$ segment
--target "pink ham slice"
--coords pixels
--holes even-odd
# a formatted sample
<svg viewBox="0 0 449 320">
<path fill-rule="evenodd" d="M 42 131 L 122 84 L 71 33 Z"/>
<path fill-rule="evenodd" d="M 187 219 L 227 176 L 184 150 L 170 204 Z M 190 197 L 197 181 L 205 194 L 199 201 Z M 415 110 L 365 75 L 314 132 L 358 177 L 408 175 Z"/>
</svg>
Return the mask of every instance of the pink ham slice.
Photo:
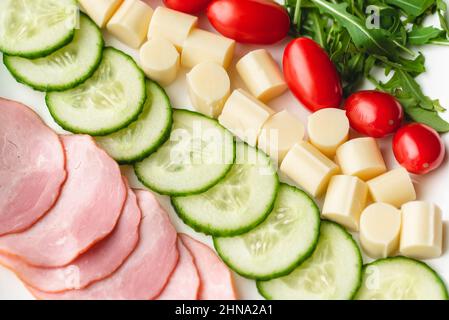
<svg viewBox="0 0 449 320">
<path fill-rule="evenodd" d="M 177 234 L 166 213 L 160 206 L 154 195 L 146 191 L 136 191 L 138 202 L 142 212 L 142 220 L 140 228 L 140 240 L 135 250 L 120 268 L 111 276 L 101 281 L 94 283 L 86 288 L 79 290 L 74 290 L 61 293 L 46 293 L 30 288 L 31 292 L 36 298 L 54 300 L 146 300 L 153 299 L 159 295 L 167 283 L 178 262 Z"/>
<path fill-rule="evenodd" d="M 181 234 L 180 236 L 184 244 L 192 254 L 200 276 L 201 282 L 201 286 L 199 294 L 199 300 L 233 300 L 237 299 L 236 296 L 231 272 L 223 262 L 219 258 L 214 251 L 204 244 L 196 240 L 185 234 Z"/>
<path fill-rule="evenodd" d="M 66 154 L 67 161 L 66 166 L 68 176 L 59 198 L 55 205 L 45 216 L 29 229 L 22 233 L 9 235 L 0 238 L 0 252 L 20 258 L 29 264 L 42 267 L 57 267 L 67 265 L 98 242 L 110 234 L 116 225 L 126 199 L 126 187 L 123 181 L 118 165 L 102 150 L 97 146 L 91 137 L 78 135 L 61 136 Z"/>
<path fill-rule="evenodd" d="M 100 242 L 69 265 L 65 267 L 55 268 L 42 268 L 30 266 L 19 259 L 4 255 L 0 255 L 0 264 L 2 264 L 16 273 L 20 279 L 28 285 L 42 291 L 49 292 L 57 292 L 83 288 L 96 281 L 106 278 L 118 269 L 135 248 L 138 242 L 139 236 L 139 226 L 141 219 L 141 213 L 137 203 L 137 198 L 133 191 L 128 188 L 127 199 L 124 208 L 117 226 L 110 236 Z"/>
<path fill-rule="evenodd" d="M 197 300 L 200 286 L 200 280 L 198 272 L 194 262 L 193 257 L 189 251 L 184 245 L 180 239 L 178 239 L 178 248 L 180 256 L 178 263 L 174 272 L 171 276 L 167 285 L 157 300 Z"/>
<path fill-rule="evenodd" d="M 39 116 L 30 109 L 22 104 L 0 98 L 0 236 L 25 230 L 31 226 L 45 214 L 53 205 L 57 199 L 62 185 L 66 177 L 64 153 L 61 143 L 57 135 L 43 123 Z"/>
</svg>

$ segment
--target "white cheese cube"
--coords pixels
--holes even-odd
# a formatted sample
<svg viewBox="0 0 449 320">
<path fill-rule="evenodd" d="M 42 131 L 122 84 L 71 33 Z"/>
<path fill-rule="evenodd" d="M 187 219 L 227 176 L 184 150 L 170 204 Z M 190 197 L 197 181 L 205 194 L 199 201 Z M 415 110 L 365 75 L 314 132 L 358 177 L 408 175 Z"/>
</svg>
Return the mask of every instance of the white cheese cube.
<svg viewBox="0 0 449 320">
<path fill-rule="evenodd" d="M 195 109 L 200 112 L 210 117 L 215 118 L 219 116 L 227 99 L 230 94 L 230 79 L 225 69 L 214 62 L 204 62 L 195 66 L 186 76 L 190 99 Z"/>
<path fill-rule="evenodd" d="M 360 223 L 360 241 L 365 253 L 372 258 L 385 258 L 395 254 L 399 247 L 399 243 L 401 227 L 401 211 L 388 204 L 382 203 L 374 203 L 366 208 L 361 214 Z"/>
<path fill-rule="evenodd" d="M 198 29 L 194 29 L 189 35 L 185 41 L 183 47 L 181 61 L 182 65 L 187 68 L 192 68 L 199 63 L 208 61 L 216 63 L 227 69 L 231 62 L 232 61 L 235 48 L 235 41 L 213 33 Z"/>
<path fill-rule="evenodd" d="M 310 144 L 306 142 L 302 142 L 295 144 L 287 154 L 281 164 L 280 168 L 281 172 L 285 174 L 307 192 L 315 197 L 321 195 L 325 190 L 328 185 L 330 178 L 339 172 L 339 168 L 335 163 L 330 160 L 318 150 Z"/>
<path fill-rule="evenodd" d="M 416 194 L 415 189 L 409 174 L 405 168 L 399 168 L 383 174 L 367 182 L 372 197 L 374 201 L 388 203 L 398 208 L 405 203 L 416 199 Z"/>
<path fill-rule="evenodd" d="M 271 109 L 242 89 L 238 89 L 233 91 L 233 92 L 226 102 L 222 112 L 218 119 L 220 124 L 222 125 L 243 141 L 254 147 L 257 145 L 257 140 L 260 132 L 264 124 L 274 112 Z"/>
<path fill-rule="evenodd" d="M 121 4 L 122 4 L 123 0 L 78 0 L 81 7 L 94 22 L 101 28 L 105 27 L 107 23 L 117 10 Z"/>
<path fill-rule="evenodd" d="M 279 67 L 269 52 L 264 49 L 258 49 L 247 54 L 235 65 L 239 74 L 252 94 L 261 101 L 266 102 L 284 93 L 287 89 L 287 85 L 284 80 L 283 75 Z"/>
<path fill-rule="evenodd" d="M 350 124 L 348 119 L 344 110 L 332 108 L 328 108 L 317 111 L 308 117 L 308 131 L 310 142 L 322 152 L 322 153 L 331 158 L 334 156 L 338 147 L 348 140 Z"/>
<path fill-rule="evenodd" d="M 325 198 L 322 212 L 322 216 L 327 219 L 334 221 L 353 231 L 358 231 L 359 225 L 360 215 L 366 204 L 368 192 L 368 188 L 365 182 L 354 176 L 336 175 L 331 178 Z"/>
<path fill-rule="evenodd" d="M 125 0 L 107 24 L 107 30 L 125 44 L 133 48 L 139 48 L 145 40 L 146 35 L 153 12 L 152 8 L 141 0 Z"/>
<path fill-rule="evenodd" d="M 421 201 L 414 201 L 402 205 L 402 228 L 400 244 L 400 253 L 406 256 L 421 259 L 435 258 L 441 256 L 442 252 L 443 225 L 442 220 L 442 215 L 440 209 L 432 203 Z"/>
<path fill-rule="evenodd" d="M 265 152 L 267 154 L 273 159 L 275 163 L 281 163 L 288 151 L 297 143 L 303 140 L 305 131 L 303 124 L 292 114 L 289 112 L 284 110 L 270 117 L 263 127 L 258 139 L 258 148 Z"/>
<path fill-rule="evenodd" d="M 197 17 L 167 8 L 158 6 L 153 15 L 148 31 L 148 39 L 155 37 L 161 37 L 165 38 L 174 44 L 178 51 L 182 51 L 183 44 L 186 39 L 193 28 L 197 25 L 198 19 Z"/>
<path fill-rule="evenodd" d="M 374 138 L 367 137 L 365 138 L 360 138 L 351 140 L 343 144 L 337 149 L 336 156 L 337 161 L 345 175 L 354 175 L 366 181 L 371 179 L 387 171 L 386 166 L 377 142 Z"/>
<path fill-rule="evenodd" d="M 176 78 L 180 65 L 180 56 L 178 52 L 171 42 L 163 38 L 157 37 L 159 38 L 153 38 L 147 41 L 140 49 L 140 65 L 147 76 L 165 86 L 173 82 Z"/>
</svg>

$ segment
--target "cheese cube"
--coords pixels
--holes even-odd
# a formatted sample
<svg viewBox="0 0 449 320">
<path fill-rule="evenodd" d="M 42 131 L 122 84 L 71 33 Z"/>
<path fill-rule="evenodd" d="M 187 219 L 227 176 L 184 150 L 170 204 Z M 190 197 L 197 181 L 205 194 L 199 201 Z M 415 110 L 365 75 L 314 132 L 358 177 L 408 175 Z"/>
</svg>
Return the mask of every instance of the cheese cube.
<svg viewBox="0 0 449 320">
<path fill-rule="evenodd" d="M 181 62 L 184 67 L 191 68 L 200 63 L 208 61 L 216 63 L 227 69 L 231 62 L 232 61 L 235 48 L 235 41 L 213 33 L 198 29 L 194 29 L 187 38 L 184 43 L 182 53 Z"/>
<path fill-rule="evenodd" d="M 367 182 L 372 197 L 374 201 L 388 203 L 398 208 L 405 203 L 416 199 L 416 193 L 409 174 L 405 168 L 399 168 L 383 174 Z"/>
<path fill-rule="evenodd" d="M 122 42 L 131 47 L 135 48 L 139 48 L 145 40 L 145 38 L 153 12 L 152 8 L 142 1 L 136 0 L 125 0 L 107 24 L 107 30 Z"/>
<path fill-rule="evenodd" d="M 222 113 L 218 119 L 220 124 L 222 125 L 243 141 L 254 147 L 257 145 L 257 140 L 260 132 L 264 124 L 274 112 L 271 109 L 242 89 L 239 89 L 234 91 L 225 103 Z"/>
<path fill-rule="evenodd" d="M 225 69 L 213 62 L 204 62 L 195 66 L 186 76 L 189 92 L 191 102 L 196 110 L 210 117 L 215 118 L 219 116 L 227 99 L 230 94 L 230 79 Z"/>
<path fill-rule="evenodd" d="M 252 94 L 261 101 L 266 102 L 284 93 L 287 89 L 287 85 L 283 77 L 281 70 L 268 51 L 264 49 L 260 49 L 251 52 L 245 55 L 236 65 L 237 70 L 239 74 Z"/>
<path fill-rule="evenodd" d="M 339 172 L 339 167 L 310 144 L 306 142 L 300 142 L 295 144 L 287 154 L 281 164 L 280 171 L 285 174 L 307 192 L 313 196 L 318 196 L 322 194 L 326 188 L 331 177 Z"/>
<path fill-rule="evenodd" d="M 350 124 L 348 119 L 344 110 L 332 108 L 328 108 L 317 111 L 308 117 L 308 130 L 310 141 L 313 145 L 319 149 L 322 153 L 331 158 L 334 156 L 338 147 L 348 140 Z"/>
<path fill-rule="evenodd" d="M 322 212 L 322 216 L 327 219 L 334 221 L 354 231 L 359 230 L 359 221 L 361 212 L 365 208 L 368 192 L 368 188 L 365 182 L 354 176 L 336 175 L 331 178 L 325 198 Z"/>
<path fill-rule="evenodd" d="M 284 110 L 272 116 L 264 125 L 258 139 L 258 148 L 260 149 L 270 156 L 277 163 L 281 163 L 288 151 L 297 143 L 303 140 L 305 131 L 303 124 L 292 114 L 289 112 Z"/>
<path fill-rule="evenodd" d="M 372 258 L 385 258 L 395 254 L 399 247 L 399 243 L 401 227 L 401 211 L 388 204 L 382 203 L 374 203 L 366 208 L 361 214 L 360 223 L 360 241 L 365 253 Z"/>
<path fill-rule="evenodd" d="M 155 37 L 161 37 L 165 38 L 174 44 L 178 51 L 182 51 L 183 44 L 186 39 L 193 28 L 197 25 L 198 19 L 197 17 L 167 8 L 163 7 L 158 7 L 155 11 L 148 30 L 148 39 Z"/>
<path fill-rule="evenodd" d="M 442 252 L 443 225 L 442 220 L 442 215 L 440 209 L 432 203 L 421 201 L 414 201 L 402 205 L 402 228 L 400 244 L 400 253 L 406 256 L 421 259 L 435 258 L 441 256 Z"/>
<path fill-rule="evenodd" d="M 157 37 L 159 38 L 153 38 L 147 41 L 140 49 L 140 65 L 147 76 L 163 85 L 168 85 L 175 80 L 180 66 L 180 56 L 178 52 L 171 42 L 163 38 Z"/>
<path fill-rule="evenodd" d="M 114 14 L 122 3 L 124 0 L 79 0 L 79 4 L 80 4 L 82 8 L 93 21 L 101 28 L 103 28 Z"/>
<path fill-rule="evenodd" d="M 360 138 L 351 140 L 345 143 L 338 148 L 336 154 L 337 161 L 345 175 L 353 175 L 358 177 L 365 181 L 373 178 L 387 171 L 385 163 L 378 145 L 375 139 L 370 137 L 365 138 Z"/>
</svg>

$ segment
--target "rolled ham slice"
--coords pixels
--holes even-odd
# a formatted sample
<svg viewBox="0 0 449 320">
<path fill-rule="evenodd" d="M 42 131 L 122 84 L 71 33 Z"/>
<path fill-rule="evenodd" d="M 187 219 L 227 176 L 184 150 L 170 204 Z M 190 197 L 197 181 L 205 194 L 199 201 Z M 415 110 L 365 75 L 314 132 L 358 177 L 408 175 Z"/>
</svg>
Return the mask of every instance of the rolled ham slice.
<svg viewBox="0 0 449 320">
<path fill-rule="evenodd" d="M 119 269 L 109 277 L 101 281 L 96 282 L 84 289 L 68 291 L 60 293 L 46 293 L 30 288 L 31 293 L 38 299 L 61 300 L 149 300 L 159 296 L 168 281 L 178 262 L 177 234 L 169 219 L 167 214 L 160 206 L 154 195 L 146 191 L 136 191 L 136 193 L 142 213 L 142 221 L 140 227 L 140 240 L 135 250 Z"/>
<path fill-rule="evenodd" d="M 180 239 L 178 239 L 179 260 L 175 270 L 171 276 L 167 285 L 157 300 L 197 300 L 200 287 L 200 279 L 193 257 L 189 251 L 184 245 Z"/>
<path fill-rule="evenodd" d="M 29 286 L 45 292 L 58 292 L 83 288 L 96 281 L 106 278 L 118 269 L 135 248 L 138 242 L 139 236 L 139 226 L 141 219 L 141 213 L 137 203 L 137 199 L 135 193 L 129 188 L 124 208 L 117 226 L 110 236 L 100 242 L 69 265 L 65 267 L 55 268 L 42 268 L 30 266 L 21 260 L 16 258 L 0 254 L 0 263 L 15 272 L 19 278 Z"/>
<path fill-rule="evenodd" d="M 204 244 L 196 240 L 185 234 L 181 234 L 180 236 L 184 244 L 193 256 L 198 270 L 201 282 L 201 286 L 199 294 L 199 300 L 233 300 L 237 299 L 231 272 L 227 267 L 220 259 L 213 250 Z"/>
<path fill-rule="evenodd" d="M 116 225 L 123 207 L 127 195 L 127 191 L 118 166 L 106 153 L 97 146 L 91 137 L 82 135 L 61 136 L 66 156 L 66 168 L 68 176 L 57 201 L 52 209 L 32 227 L 21 233 L 8 235 L 0 238 L 0 252 L 17 257 L 31 265 L 42 267 L 58 267 L 67 265 L 98 242 L 110 234 Z"/>
<path fill-rule="evenodd" d="M 22 104 L 0 98 L 0 236 L 25 230 L 31 226 L 43 216 L 54 204 L 58 197 L 62 185 L 66 178 L 64 153 L 62 145 L 58 137 L 51 129 L 47 127 L 36 113 L 29 108 Z"/>
</svg>

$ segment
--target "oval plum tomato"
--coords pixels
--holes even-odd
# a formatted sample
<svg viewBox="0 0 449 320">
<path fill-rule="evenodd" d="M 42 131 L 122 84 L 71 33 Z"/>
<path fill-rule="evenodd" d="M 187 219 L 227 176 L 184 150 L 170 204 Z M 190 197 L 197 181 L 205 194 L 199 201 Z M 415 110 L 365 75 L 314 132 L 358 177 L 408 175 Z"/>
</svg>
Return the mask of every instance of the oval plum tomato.
<svg viewBox="0 0 449 320">
<path fill-rule="evenodd" d="M 216 0 L 211 3 L 207 10 L 207 15 L 209 20 L 216 30 L 226 37 L 233 39 L 241 43 L 264 44 L 272 44 L 277 42 L 286 37 L 290 26 L 290 19 L 286 10 L 280 5 L 274 2 L 263 0 Z"/>
<path fill-rule="evenodd" d="M 411 173 L 420 174 L 425 174 L 436 169 L 442 164 L 445 153 L 445 147 L 441 138 L 435 130 L 423 124 L 417 123 L 413 123 L 405 126 L 398 130 L 393 139 L 393 149 L 396 160 Z"/>
<path fill-rule="evenodd" d="M 284 75 L 287 83 L 292 92 L 302 103 L 306 107 L 313 112 L 325 108 L 339 108 L 342 100 L 342 88 L 339 75 L 334 65 L 325 51 L 317 43 L 310 39 L 304 37 L 293 40 L 289 43 L 284 52 L 283 63 Z"/>
<path fill-rule="evenodd" d="M 187 13 L 192 14 L 200 12 L 205 9 L 206 9 L 207 5 L 212 1 L 210 0 L 164 0 L 164 4 L 169 8 L 179 11 Z"/>
<path fill-rule="evenodd" d="M 352 94 L 346 101 L 345 105 L 346 113 L 352 128 L 361 133 L 376 138 L 380 138 L 393 133 L 400 127 L 404 116 L 401 104 L 392 96 L 390 94 L 378 91 L 373 91 L 362 91 Z"/>
</svg>

